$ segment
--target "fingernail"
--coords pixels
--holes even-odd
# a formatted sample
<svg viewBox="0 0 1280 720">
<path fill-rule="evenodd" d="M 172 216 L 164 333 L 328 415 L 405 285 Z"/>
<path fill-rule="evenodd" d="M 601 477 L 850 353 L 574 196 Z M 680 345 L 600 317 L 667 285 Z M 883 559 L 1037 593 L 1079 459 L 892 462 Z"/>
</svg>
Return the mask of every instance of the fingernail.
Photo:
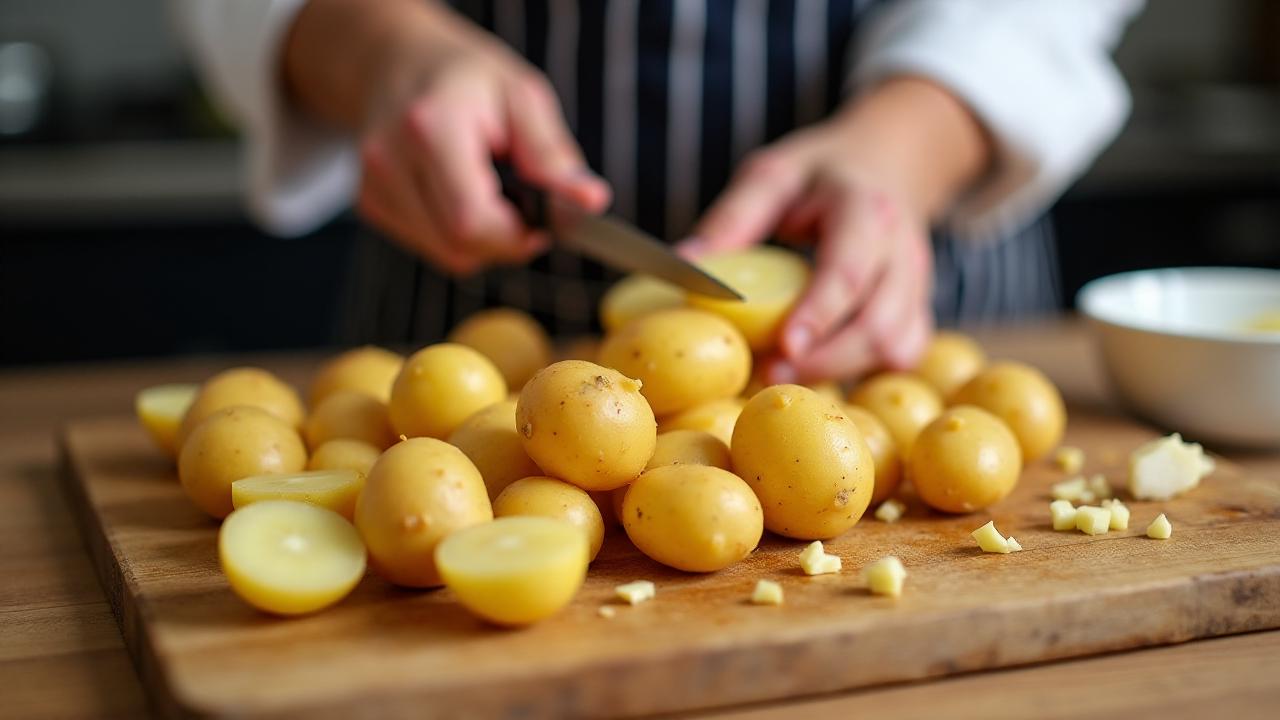
<svg viewBox="0 0 1280 720">
<path fill-rule="evenodd" d="M 769 378 L 772 384 L 792 384 L 796 382 L 798 376 L 793 366 L 785 362 L 775 362 L 769 370 Z"/>
<path fill-rule="evenodd" d="M 811 329 L 805 325 L 795 325 L 787 330 L 784 336 L 784 343 L 787 355 L 793 358 L 802 354 L 808 350 L 812 344 L 813 336 Z"/>
</svg>

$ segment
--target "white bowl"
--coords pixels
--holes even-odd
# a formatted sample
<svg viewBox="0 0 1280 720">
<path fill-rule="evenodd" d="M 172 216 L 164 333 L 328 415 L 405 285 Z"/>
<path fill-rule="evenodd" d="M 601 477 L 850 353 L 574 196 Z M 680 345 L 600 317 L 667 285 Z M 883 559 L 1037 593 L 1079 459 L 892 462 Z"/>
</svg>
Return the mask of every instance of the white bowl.
<svg viewBox="0 0 1280 720">
<path fill-rule="evenodd" d="M 1280 447 L 1280 332 L 1261 332 L 1247 327 L 1265 314 L 1280 313 L 1280 271 L 1242 268 L 1187 268 L 1130 272 L 1102 278 L 1085 285 L 1076 301 L 1095 329 L 1114 391 L 1136 412 L 1190 439 L 1240 446 Z"/>
</svg>

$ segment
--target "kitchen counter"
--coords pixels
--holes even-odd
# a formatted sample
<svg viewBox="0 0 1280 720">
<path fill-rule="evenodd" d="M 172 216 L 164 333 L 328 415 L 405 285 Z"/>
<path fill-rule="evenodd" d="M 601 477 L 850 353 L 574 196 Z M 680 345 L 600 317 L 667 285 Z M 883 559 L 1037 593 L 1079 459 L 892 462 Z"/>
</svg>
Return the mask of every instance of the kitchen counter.
<svg viewBox="0 0 1280 720">
<path fill-rule="evenodd" d="M 169 381 L 194 381 L 231 364 L 262 364 L 295 381 L 304 380 L 319 356 L 275 355 L 186 359 L 0 372 L 0 578 L 0 686 L 5 688 L 0 717 L 136 717 L 148 714 L 146 701 L 57 479 L 55 432 L 68 419 L 128 413 L 137 388 Z M 1270 717 L 1280 698 L 1275 669 L 1280 658 L 1280 630 L 1179 645 L 728 710 L 698 717 L 766 718 L 848 718 L 871 712 L 887 717 L 937 717 L 980 716 L 988 718 L 1115 716 L 1131 710 L 1147 717 Z M 992 355 L 1024 359 L 1045 369 L 1074 405 L 1107 404 L 1102 378 L 1082 328 L 1073 322 L 979 333 Z M 1227 458 L 1280 485 L 1280 453 L 1227 453 Z"/>
</svg>

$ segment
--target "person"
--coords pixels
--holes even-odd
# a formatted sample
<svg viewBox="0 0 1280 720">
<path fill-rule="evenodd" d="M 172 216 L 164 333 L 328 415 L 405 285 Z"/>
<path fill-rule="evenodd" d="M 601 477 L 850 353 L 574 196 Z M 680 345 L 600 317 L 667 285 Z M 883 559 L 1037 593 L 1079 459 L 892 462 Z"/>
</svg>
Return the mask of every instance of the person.
<svg viewBox="0 0 1280 720">
<path fill-rule="evenodd" d="M 495 264 L 526 262 L 549 247 L 546 234 L 526 227 L 502 195 L 493 160 L 508 159 L 520 175 L 593 212 L 609 208 L 657 235 L 677 240 L 689 258 L 766 241 L 812 242 L 815 268 L 810 285 L 785 323 L 777 356 L 766 361 L 773 382 L 847 378 L 877 367 L 908 367 L 926 346 L 936 317 L 950 323 L 1049 310 L 1058 304 L 1053 238 L 1043 213 L 1115 135 L 1127 116 L 1130 96 L 1108 53 L 1141 5 L 1135 0 L 495 0 L 447 4 L 433 0 L 180 0 L 180 17 L 202 70 L 247 139 L 250 208 L 263 227 L 282 235 L 304 234 L 352 203 L 368 222 L 446 271 L 465 275 Z"/>
</svg>

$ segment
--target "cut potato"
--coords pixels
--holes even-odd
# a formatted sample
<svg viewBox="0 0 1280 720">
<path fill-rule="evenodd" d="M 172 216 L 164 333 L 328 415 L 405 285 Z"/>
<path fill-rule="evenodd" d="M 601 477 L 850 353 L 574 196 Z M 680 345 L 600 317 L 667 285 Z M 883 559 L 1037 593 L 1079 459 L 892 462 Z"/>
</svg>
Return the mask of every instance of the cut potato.
<svg viewBox="0 0 1280 720">
<path fill-rule="evenodd" d="M 307 469 L 312 471 L 329 470 L 353 470 L 366 477 L 381 453 L 379 448 L 359 440 L 339 438 L 327 442 L 316 448 L 308 460 Z"/>
<path fill-rule="evenodd" d="M 263 409 L 250 406 L 232 406 L 215 412 L 196 427 L 182 447 L 178 467 L 179 480 L 187 494 L 200 509 L 215 518 L 223 518 L 232 512 L 232 483 L 243 478 L 260 475 L 296 473 L 304 469 L 307 459 L 306 450 L 298 433 L 281 419 Z"/>
<path fill-rule="evenodd" d="M 545 330 L 537 320 L 523 311 L 507 308 L 497 308 L 480 311 L 468 317 L 449 334 L 448 341 L 473 348 L 492 361 L 504 378 L 509 389 L 518 390 L 539 370 L 552 362 L 552 344 Z"/>
<path fill-rule="evenodd" d="M 376 346 L 364 346 L 346 351 L 323 364 L 313 378 L 308 397 L 311 406 L 316 407 L 332 393 L 342 390 L 362 392 L 378 399 L 385 403 L 389 402 L 392 384 L 403 366 L 404 356 Z"/>
<path fill-rule="evenodd" d="M 522 439 L 516 429 L 516 400 L 508 399 L 485 408 L 472 415 L 449 437 L 449 443 L 463 451 L 481 473 L 491 500 L 496 498 L 508 485 L 522 478 L 542 475 L 542 471 L 526 453 Z"/>
<path fill-rule="evenodd" d="M 202 386 L 184 416 L 180 425 L 175 446 L 180 449 L 197 425 L 218 411 L 233 406 L 250 406 L 259 408 L 277 417 L 294 429 L 300 428 L 306 415 L 297 391 L 268 371 L 251 367 L 240 367 L 221 372 L 208 379 Z"/>
<path fill-rule="evenodd" d="M 734 426 L 747 400 L 739 398 L 725 398 L 704 403 L 663 418 L 659 421 L 658 432 L 664 433 L 676 430 L 698 430 L 705 431 L 715 436 L 727 445 L 731 442 Z"/>
<path fill-rule="evenodd" d="M 334 511 L 348 520 L 353 520 L 356 501 L 364 485 L 365 476 L 354 469 L 307 471 L 297 473 L 254 476 L 232 482 L 232 503 L 235 510 L 254 503 L 273 500 L 286 500 L 306 503 Z"/>
<path fill-rule="evenodd" d="M 807 286 L 810 275 L 808 262 L 794 252 L 771 246 L 757 246 L 748 249 L 703 257 L 696 262 L 699 266 L 740 293 L 746 300 L 735 301 L 690 294 L 687 299 L 688 304 L 720 315 L 738 327 L 754 352 L 768 352 L 777 346 L 779 332 L 786 317 Z"/>
<path fill-rule="evenodd" d="M 381 400 L 362 392 L 346 390 L 339 390 L 328 395 L 314 408 L 303 424 L 303 435 L 309 448 L 315 449 L 331 440 L 340 438 L 360 440 L 383 450 L 397 440 L 390 424 L 387 407 Z"/>
<path fill-rule="evenodd" d="M 193 402 L 199 390 L 199 386 L 195 384 L 166 384 L 143 389 L 135 396 L 135 411 L 138 419 L 158 446 L 171 456 L 176 458 L 180 449 L 178 442 L 179 427 L 185 414 Z"/>
<path fill-rule="evenodd" d="M 581 529 L 587 537 L 589 559 L 594 560 L 603 542 L 604 530 L 603 518 L 597 505 L 587 493 L 574 485 L 549 477 L 526 477 L 509 484 L 493 502 L 494 517 L 525 516 L 540 516 L 561 520 Z"/>
<path fill-rule="evenodd" d="M 606 293 L 601 301 L 599 312 L 601 323 L 607 332 L 615 331 L 633 320 L 659 310 L 681 307 L 685 305 L 685 294 L 683 290 L 669 283 L 647 275 L 631 275 L 614 284 Z"/>
<path fill-rule="evenodd" d="M 393 384 L 389 406 L 389 415 L 393 429 L 399 435 L 414 437 L 446 438 L 474 413 L 507 397 L 507 385 L 500 372 L 490 360 L 472 348 L 452 343 L 441 343 L 424 348 L 409 358 Z"/>
<path fill-rule="evenodd" d="M 874 376 L 854 389 L 849 398 L 850 403 L 865 408 L 882 421 L 892 437 L 901 457 L 908 457 L 916 435 L 942 412 L 944 403 L 934 388 L 913 374 L 898 372 L 888 372 Z"/>
</svg>

